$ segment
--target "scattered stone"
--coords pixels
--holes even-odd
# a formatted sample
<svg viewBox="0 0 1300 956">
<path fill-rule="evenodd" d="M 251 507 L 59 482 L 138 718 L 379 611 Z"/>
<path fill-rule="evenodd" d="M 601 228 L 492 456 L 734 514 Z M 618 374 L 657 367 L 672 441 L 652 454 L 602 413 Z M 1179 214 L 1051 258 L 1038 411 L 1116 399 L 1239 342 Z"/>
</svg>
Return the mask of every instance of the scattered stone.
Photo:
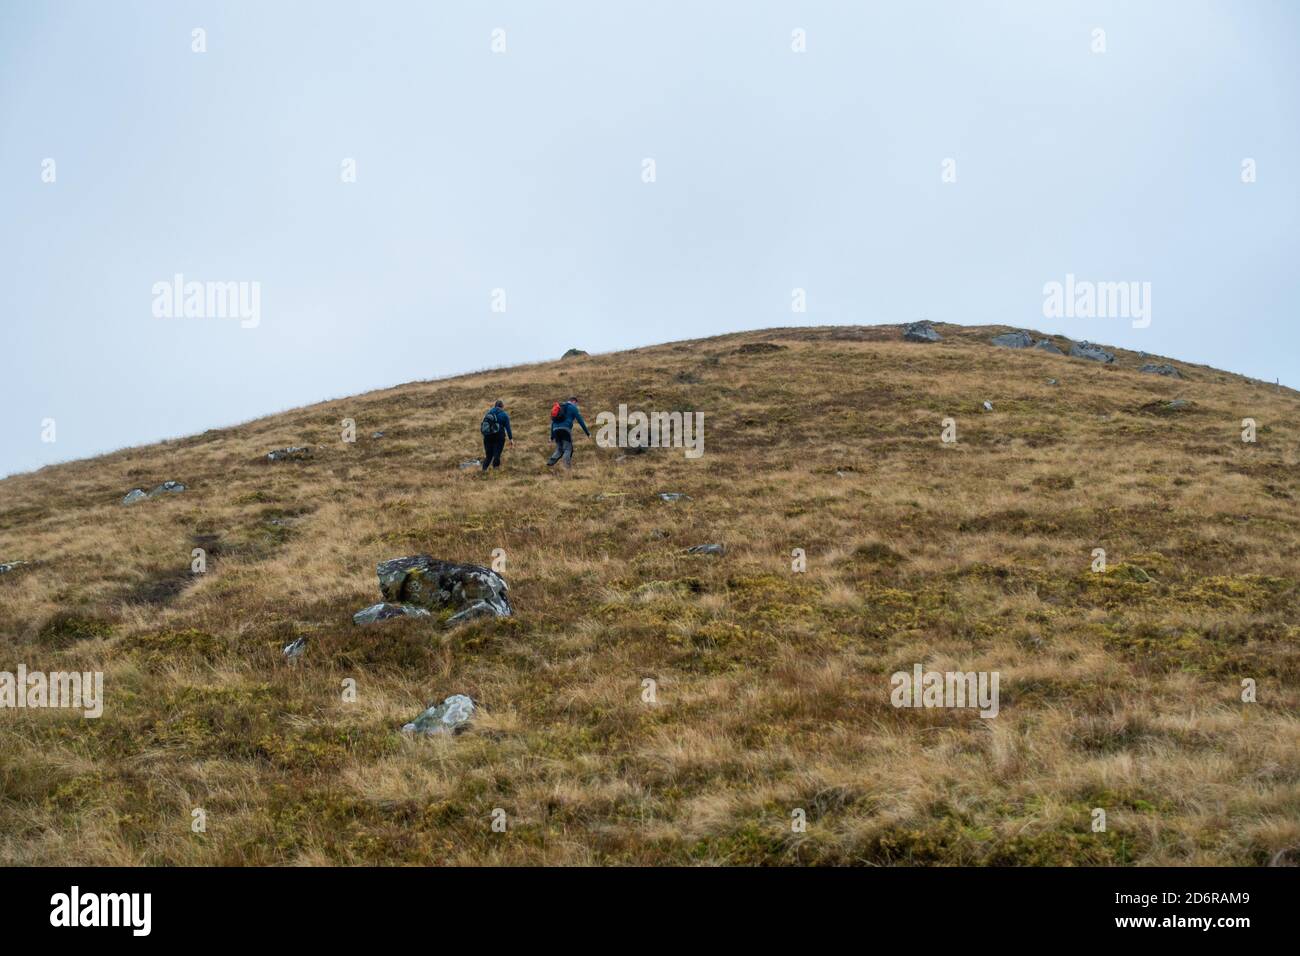
<svg viewBox="0 0 1300 956">
<path fill-rule="evenodd" d="M 1054 386 L 1059 385 L 1059 381 L 1054 378 L 1050 378 L 1046 380 L 1046 384 L 1050 386 Z"/>
<path fill-rule="evenodd" d="M 1085 341 L 1083 342 L 1072 343 L 1069 353 L 1071 357 L 1083 358 L 1108 364 L 1115 362 L 1115 356 L 1097 345 Z"/>
<path fill-rule="evenodd" d="M 474 613 L 464 617 L 458 613 L 452 620 L 473 618 L 484 614 L 483 604 L 494 616 L 508 616 L 513 612 L 507 596 L 508 586 L 504 579 L 495 572 L 482 566 L 445 562 L 426 555 L 419 555 L 385 561 L 376 566 L 382 598 L 395 604 L 410 603 L 435 610 L 450 608 L 458 612 L 470 610 Z"/>
<path fill-rule="evenodd" d="M 304 636 L 298 638 L 289 644 L 285 646 L 282 650 L 283 657 L 290 662 L 295 662 L 303 656 L 307 645 L 307 638 Z"/>
<path fill-rule="evenodd" d="M 403 732 L 428 736 L 457 733 L 466 727 L 475 714 L 475 705 L 467 695 L 456 694 L 448 697 L 440 704 L 430 706 L 412 722 L 405 724 L 402 728 Z"/>
<path fill-rule="evenodd" d="M 725 553 L 725 545 L 716 543 L 714 544 L 706 544 L 693 546 L 687 549 L 686 553 L 690 554 L 701 555 L 723 556 Z"/>
<path fill-rule="evenodd" d="M 926 319 L 906 325 L 903 336 L 906 341 L 925 342 L 937 342 L 942 340 L 941 336 L 933 327 L 931 322 Z"/>
<path fill-rule="evenodd" d="M 132 489 L 122 500 L 122 504 L 127 505 L 143 500 L 166 494 L 180 493 L 186 491 L 186 486 L 178 481 L 169 480 L 147 492 L 140 489 Z"/>
<path fill-rule="evenodd" d="M 4 563 L 0 563 L 0 574 L 4 574 L 28 563 L 24 561 L 13 561 L 15 562 Z"/>
<path fill-rule="evenodd" d="M 482 467 L 482 460 L 477 458 L 463 461 L 458 465 L 459 470 L 464 470 Z"/>
<path fill-rule="evenodd" d="M 377 431 L 372 434 L 372 439 L 379 439 L 385 437 L 385 432 L 381 431 Z"/>
<path fill-rule="evenodd" d="M 1181 374 L 1177 368 L 1170 364 L 1166 363 L 1147 363 L 1140 368 L 1140 372 L 1156 374 L 1169 377 L 1178 378 L 1182 378 Z"/>
<path fill-rule="evenodd" d="M 1049 339 L 1043 337 L 1033 346 L 1037 349 L 1045 351 L 1051 354 L 1063 355 L 1064 353 L 1056 344 Z"/>
<path fill-rule="evenodd" d="M 267 459 L 273 462 L 293 460 L 306 460 L 311 458 L 313 454 L 311 446 L 290 446 L 285 448 L 279 449 L 272 451 L 267 454 Z"/>
<path fill-rule="evenodd" d="M 983 401 L 982 405 L 983 411 L 990 412 L 994 411 L 992 403 L 988 401 Z"/>
<path fill-rule="evenodd" d="M 395 604 L 383 602 L 368 607 L 355 613 L 353 617 L 354 624 L 363 625 L 375 623 L 401 616 L 424 617 L 431 616 L 430 611 L 422 607 L 405 604 Z"/>
<path fill-rule="evenodd" d="M 657 497 L 666 502 L 676 502 L 682 500 L 692 500 L 689 495 L 681 493 L 659 493 Z"/>
<path fill-rule="evenodd" d="M 990 340 L 996 346 L 1019 349 L 1032 347 L 1034 343 L 1033 337 L 1027 331 L 1018 331 L 997 335 Z"/>
<path fill-rule="evenodd" d="M 587 356 L 589 353 L 583 350 L 575 348 L 570 348 L 561 356 L 564 359 L 575 357 Z"/>
</svg>

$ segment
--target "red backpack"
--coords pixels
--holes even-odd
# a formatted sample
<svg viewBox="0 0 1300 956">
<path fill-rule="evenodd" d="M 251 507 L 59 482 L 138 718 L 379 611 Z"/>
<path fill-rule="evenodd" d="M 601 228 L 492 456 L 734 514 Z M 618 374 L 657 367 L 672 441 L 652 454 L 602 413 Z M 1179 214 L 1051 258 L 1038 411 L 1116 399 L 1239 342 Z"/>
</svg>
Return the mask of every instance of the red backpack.
<svg viewBox="0 0 1300 956">
<path fill-rule="evenodd" d="M 560 417 L 561 411 L 561 403 L 557 401 L 553 406 L 551 410 L 551 417 L 552 421 L 556 420 Z"/>
</svg>

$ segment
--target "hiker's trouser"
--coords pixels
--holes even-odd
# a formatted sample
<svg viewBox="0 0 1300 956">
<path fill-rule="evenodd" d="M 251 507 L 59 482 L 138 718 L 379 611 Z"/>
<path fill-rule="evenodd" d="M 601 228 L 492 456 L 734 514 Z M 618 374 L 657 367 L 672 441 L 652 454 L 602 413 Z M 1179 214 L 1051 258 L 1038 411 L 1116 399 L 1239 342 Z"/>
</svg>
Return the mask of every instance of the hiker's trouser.
<svg viewBox="0 0 1300 956">
<path fill-rule="evenodd" d="M 501 454 L 505 446 L 506 438 L 504 432 L 493 434 L 484 434 L 484 456 L 481 469 L 485 471 L 490 467 L 499 467 L 501 462 Z"/>
<path fill-rule="evenodd" d="M 572 458 L 573 446 L 571 434 L 568 430 L 556 430 L 552 437 L 556 447 L 553 453 L 548 460 L 548 466 L 553 466 L 563 457 L 566 468 L 572 468 Z"/>
</svg>

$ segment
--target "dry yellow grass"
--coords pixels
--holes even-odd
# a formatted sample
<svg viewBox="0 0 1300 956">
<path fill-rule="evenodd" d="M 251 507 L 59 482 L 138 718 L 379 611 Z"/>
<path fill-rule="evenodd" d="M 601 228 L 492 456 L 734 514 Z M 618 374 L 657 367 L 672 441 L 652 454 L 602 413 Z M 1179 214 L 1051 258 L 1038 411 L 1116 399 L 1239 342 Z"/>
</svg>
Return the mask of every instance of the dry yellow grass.
<svg viewBox="0 0 1300 956">
<path fill-rule="evenodd" d="M 63 712 L 0 711 L 0 864 L 697 863 L 1262 864 L 1300 843 L 1300 725 L 1297 721 L 1297 394 L 1204 367 L 1184 366 L 1184 382 L 1138 373 L 1139 357 L 1121 350 L 1117 367 L 987 345 L 995 329 L 944 328 L 940 345 L 903 343 L 896 328 L 771 330 L 407 385 L 0 481 L 0 560 L 33 562 L 0 578 L 0 670 L 103 670 L 107 702 L 98 721 Z M 516 617 L 441 632 L 416 619 L 355 628 L 350 614 L 377 599 L 376 562 L 412 553 L 485 564 L 503 547 Z M 580 438 L 572 478 L 544 470 L 549 402 L 577 390 L 590 423 L 602 408 L 699 409 L 707 415 L 703 459 L 666 449 L 622 460 Z M 998 670 L 1001 714 L 891 707 L 889 674 L 919 662 L 935 670 Z M 408 740 L 396 730 L 429 702 L 462 691 L 483 707 L 471 731 L 454 739 Z M 476 424 L 496 396 L 511 408 L 519 445 L 489 480 L 455 466 L 480 451 Z M 190 485 L 186 493 L 122 507 L 123 493 L 173 478 Z M 264 464 L 269 449 L 313 444 L 312 461 Z M 278 649 L 300 634 L 311 642 L 299 667 L 286 666 Z M 1180 395 L 1194 404 L 1178 414 L 1152 414 L 1141 406 Z M 196 542 L 213 552 L 207 575 L 187 574 Z M 725 542 L 722 559 L 683 555 L 688 545 Z M 942 417 L 957 419 L 958 444 L 939 442 Z M 1095 547 L 1107 549 L 1110 573 L 1090 573 Z M 1258 420 L 1258 443 L 1240 441 L 1242 418 Z M 340 441 L 340 419 L 356 419 L 357 443 Z M 1241 679 L 1257 681 L 1258 703 L 1241 702 Z M 807 551 L 807 573 L 791 572 L 793 548 Z M 643 679 L 657 680 L 657 704 L 642 702 Z M 207 832 L 191 832 L 193 809 L 207 812 Z M 693 500 L 664 504 L 658 491 L 685 491 Z M 1094 807 L 1106 809 L 1107 831 L 1092 832 Z M 506 833 L 491 830 L 493 809 L 506 811 Z M 357 702 L 341 699 L 344 679 L 357 681 Z M 796 808 L 807 814 L 806 833 L 791 830 Z M 763 341 L 780 350 L 736 352 Z"/>
</svg>

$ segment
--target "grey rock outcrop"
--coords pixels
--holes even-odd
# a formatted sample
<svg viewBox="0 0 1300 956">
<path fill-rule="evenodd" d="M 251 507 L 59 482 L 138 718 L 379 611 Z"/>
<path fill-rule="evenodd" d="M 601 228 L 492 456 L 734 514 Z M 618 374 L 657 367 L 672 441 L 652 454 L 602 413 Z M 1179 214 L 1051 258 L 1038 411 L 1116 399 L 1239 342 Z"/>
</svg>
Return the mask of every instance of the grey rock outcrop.
<svg viewBox="0 0 1300 956">
<path fill-rule="evenodd" d="M 1115 361 L 1115 356 L 1097 345 L 1085 341 L 1072 343 L 1069 353 L 1070 357 L 1082 358 L 1109 364 Z"/>
<path fill-rule="evenodd" d="M 1178 369 L 1172 365 L 1167 363 L 1147 363 L 1140 368 L 1140 372 L 1155 374 L 1176 378 L 1183 378 Z"/>
<path fill-rule="evenodd" d="M 562 355 L 562 359 L 565 359 L 575 357 L 587 356 L 589 353 L 583 350 L 575 348 L 570 348 Z"/>
<path fill-rule="evenodd" d="M 659 493 L 657 497 L 666 502 L 675 502 L 683 500 L 692 500 L 688 494 L 668 492 L 666 493 Z"/>
<path fill-rule="evenodd" d="M 428 736 L 448 734 L 454 734 L 465 728 L 472 719 L 476 709 L 472 699 L 465 695 L 457 694 L 448 697 L 440 704 L 430 706 L 416 718 L 402 727 L 403 732 Z"/>
<path fill-rule="evenodd" d="M 1064 355 L 1063 351 L 1053 342 L 1048 338 L 1039 339 L 1034 348 L 1045 351 L 1051 354 Z"/>
<path fill-rule="evenodd" d="M 122 504 L 129 505 L 143 500 L 160 496 L 166 494 L 172 494 L 184 492 L 187 488 L 183 483 L 172 480 L 168 480 L 157 486 L 147 493 L 141 489 L 132 489 L 122 500 Z"/>
<path fill-rule="evenodd" d="M 941 335 L 933 328 L 932 323 L 927 320 L 921 320 L 907 325 L 904 330 L 903 337 L 906 341 L 925 342 L 937 342 L 942 340 Z"/>
<path fill-rule="evenodd" d="M 996 346 L 1019 349 L 1032 347 L 1035 343 L 1031 334 L 1025 331 L 1018 331 L 997 335 L 991 339 L 991 343 Z"/>
</svg>

